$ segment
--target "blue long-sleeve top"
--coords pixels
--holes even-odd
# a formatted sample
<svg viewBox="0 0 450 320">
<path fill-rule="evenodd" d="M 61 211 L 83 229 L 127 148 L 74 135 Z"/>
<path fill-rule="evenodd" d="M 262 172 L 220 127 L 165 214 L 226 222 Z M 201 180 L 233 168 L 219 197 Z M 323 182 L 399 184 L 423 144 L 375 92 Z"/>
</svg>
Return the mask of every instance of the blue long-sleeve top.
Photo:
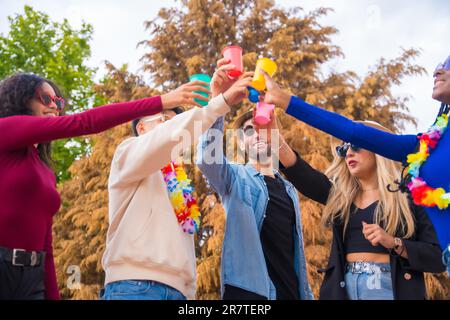
<svg viewBox="0 0 450 320">
<path fill-rule="evenodd" d="M 407 155 L 414 152 L 418 143 L 418 139 L 416 135 L 399 135 L 386 132 L 353 121 L 340 115 L 315 106 L 308 103 L 297 97 L 293 96 L 286 111 L 290 115 L 307 124 L 315 128 L 325 132 L 337 138 L 378 154 L 389 159 L 406 163 Z M 448 167 L 450 163 L 450 131 L 442 137 L 437 148 L 433 150 L 427 161 L 422 165 L 420 175 L 431 187 L 437 188 L 441 187 L 448 191 L 450 190 L 450 171 Z M 450 207 L 445 210 L 440 210 L 435 207 L 432 208 L 424 207 L 431 220 L 437 232 L 440 244 L 443 249 L 450 245 Z"/>
</svg>

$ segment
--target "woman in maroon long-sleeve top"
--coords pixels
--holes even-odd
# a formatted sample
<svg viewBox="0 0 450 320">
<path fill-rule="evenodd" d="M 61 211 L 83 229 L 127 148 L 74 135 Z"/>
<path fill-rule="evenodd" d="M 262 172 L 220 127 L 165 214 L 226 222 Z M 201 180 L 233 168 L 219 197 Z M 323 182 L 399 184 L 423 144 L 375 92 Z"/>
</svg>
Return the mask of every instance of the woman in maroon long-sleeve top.
<svg viewBox="0 0 450 320">
<path fill-rule="evenodd" d="M 158 113 L 165 109 L 171 109 L 181 104 L 198 105 L 193 98 L 207 100 L 193 91 L 209 91 L 202 87 L 203 82 L 195 81 L 184 85 L 168 94 L 124 103 L 118 103 L 93 109 L 73 115 L 58 116 L 65 105 L 57 85 L 36 75 L 22 73 L 3 80 L 0 84 L 0 263 L 0 299 L 59 299 L 52 249 L 52 224 L 53 216 L 60 208 L 60 197 L 56 188 L 56 179 L 51 167 L 50 142 L 54 140 L 97 133 L 129 121 Z"/>
</svg>

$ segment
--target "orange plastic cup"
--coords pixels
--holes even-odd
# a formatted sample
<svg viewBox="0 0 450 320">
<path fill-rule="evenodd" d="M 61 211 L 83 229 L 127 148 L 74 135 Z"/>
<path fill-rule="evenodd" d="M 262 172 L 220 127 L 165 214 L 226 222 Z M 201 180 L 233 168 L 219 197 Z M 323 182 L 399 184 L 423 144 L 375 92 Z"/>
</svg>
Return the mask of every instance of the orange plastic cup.
<svg viewBox="0 0 450 320">
<path fill-rule="evenodd" d="M 236 78 L 243 74 L 243 63 L 242 54 L 243 50 L 241 47 L 237 46 L 228 46 L 223 49 L 222 54 L 224 58 L 231 61 L 231 64 L 235 64 L 236 68 L 227 72 L 230 77 Z"/>
<path fill-rule="evenodd" d="M 264 76 L 263 75 L 260 71 L 261 69 L 265 71 L 269 76 L 273 77 L 273 76 L 277 70 L 277 64 L 273 61 L 267 58 L 262 58 L 257 61 L 256 69 L 252 83 L 252 86 L 259 91 L 262 91 L 266 89 L 266 85 Z"/>
</svg>

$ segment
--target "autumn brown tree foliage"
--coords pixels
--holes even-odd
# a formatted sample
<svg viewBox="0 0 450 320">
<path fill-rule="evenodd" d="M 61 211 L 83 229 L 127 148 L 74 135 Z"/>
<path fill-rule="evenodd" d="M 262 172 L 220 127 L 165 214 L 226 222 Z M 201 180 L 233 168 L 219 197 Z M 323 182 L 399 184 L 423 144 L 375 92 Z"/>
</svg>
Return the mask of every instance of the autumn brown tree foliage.
<svg viewBox="0 0 450 320">
<path fill-rule="evenodd" d="M 332 44 L 331 38 L 338 30 L 319 24 L 320 18 L 329 13 L 330 9 L 320 8 L 308 13 L 300 8 L 285 9 L 268 0 L 251 1 L 235 0 L 221 1 L 199 0 L 182 0 L 179 7 L 162 9 L 156 18 L 146 22 L 150 38 L 140 43 L 148 51 L 142 58 L 145 71 L 151 76 L 154 87 L 162 91 L 173 89 L 186 82 L 192 73 L 213 73 L 223 47 L 230 44 L 237 44 L 245 48 L 244 62 L 247 70 L 253 70 L 259 55 L 277 60 L 279 70 L 274 78 L 291 92 L 317 105 L 357 120 L 374 120 L 395 131 L 403 129 L 406 123 L 416 121 L 408 113 L 408 97 L 393 96 L 392 89 L 406 77 L 423 74 L 425 69 L 413 63 L 419 52 L 413 49 L 402 50 L 397 58 L 391 60 L 381 59 L 374 63 L 367 75 L 359 76 L 352 71 L 340 72 L 324 72 L 321 67 L 325 62 L 344 56 L 340 48 Z M 129 132 L 124 126 L 98 136 L 91 156 L 76 163 L 72 168 L 74 178 L 62 186 L 64 207 L 57 220 L 55 240 L 59 280 L 66 297 L 79 298 L 95 297 L 103 279 L 100 264 L 105 238 L 107 206 L 106 181 L 113 149 Z M 198 271 L 197 294 L 198 299 L 219 299 L 221 247 L 225 225 L 224 210 L 217 195 L 209 187 L 196 167 L 188 166 L 188 174 L 193 177 L 203 216 L 203 224 L 196 241 Z M 326 265 L 331 238 L 330 231 L 322 228 L 320 222 L 322 207 L 302 197 L 301 202 L 306 255 L 309 266 L 308 273 L 316 298 L 322 278 L 315 270 Z M 331 156 L 328 136 L 283 114 L 279 114 L 282 132 L 289 144 L 317 169 L 324 170 L 330 165 Z M 110 81 L 101 85 L 100 90 L 109 102 L 138 96 L 133 91 L 138 81 L 122 71 L 111 72 Z M 446 275 L 426 275 L 429 292 L 431 298 L 450 298 L 450 283 Z M 82 265 L 82 289 L 77 291 L 65 289 L 67 267 L 72 264 Z M 235 118 L 253 106 L 247 101 L 232 110 L 226 118 L 226 126 L 230 125 Z"/>
</svg>

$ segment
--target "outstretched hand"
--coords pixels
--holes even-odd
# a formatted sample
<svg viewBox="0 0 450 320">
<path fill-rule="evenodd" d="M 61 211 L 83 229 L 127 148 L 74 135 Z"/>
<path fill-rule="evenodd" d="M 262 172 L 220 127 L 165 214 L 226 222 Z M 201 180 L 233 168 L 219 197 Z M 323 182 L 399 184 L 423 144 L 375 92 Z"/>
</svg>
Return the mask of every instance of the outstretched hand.
<svg viewBox="0 0 450 320">
<path fill-rule="evenodd" d="M 248 90 L 247 88 L 251 83 L 253 76 L 253 72 L 246 72 L 236 81 L 232 84 L 230 88 L 223 93 L 223 95 L 226 101 L 230 106 L 235 105 L 241 102 L 244 98 L 248 97 Z"/>
<path fill-rule="evenodd" d="M 194 105 L 200 107 L 202 106 L 197 102 L 193 99 L 197 99 L 205 101 L 209 101 L 209 96 L 207 97 L 194 92 L 197 91 L 204 92 L 209 95 L 212 93 L 206 88 L 209 84 L 198 80 L 196 80 L 182 85 L 176 89 L 168 93 L 161 96 L 163 108 L 164 110 L 171 109 L 178 106 L 183 105 Z"/>
<path fill-rule="evenodd" d="M 275 106 L 286 110 L 290 103 L 291 95 L 285 91 L 281 89 L 279 85 L 275 81 L 272 77 L 271 77 L 263 70 L 260 71 L 264 76 L 266 84 L 266 92 L 264 98 L 264 102 L 270 104 L 274 104 Z"/>
<path fill-rule="evenodd" d="M 217 61 L 217 65 L 218 69 L 214 73 L 211 82 L 211 86 L 212 96 L 215 97 L 222 93 L 226 92 L 234 83 L 241 78 L 233 78 L 228 75 L 228 72 L 236 68 L 236 66 L 230 63 L 232 61 L 223 58 Z"/>
</svg>

